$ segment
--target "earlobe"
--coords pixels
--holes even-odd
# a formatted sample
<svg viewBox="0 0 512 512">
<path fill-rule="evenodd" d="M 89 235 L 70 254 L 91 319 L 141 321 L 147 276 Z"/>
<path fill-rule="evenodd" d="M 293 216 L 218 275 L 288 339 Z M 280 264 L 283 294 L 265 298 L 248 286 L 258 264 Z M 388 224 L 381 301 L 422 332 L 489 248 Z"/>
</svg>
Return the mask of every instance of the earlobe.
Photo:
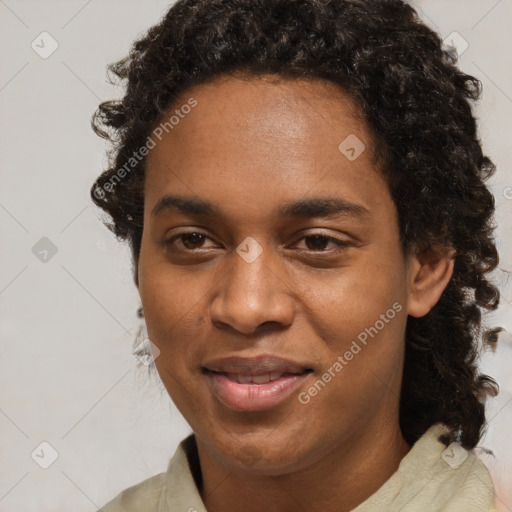
<svg viewBox="0 0 512 512">
<path fill-rule="evenodd" d="M 453 274 L 455 250 L 429 248 L 416 255 L 411 257 L 409 269 L 409 293 L 407 307 L 407 313 L 414 317 L 423 317 L 430 311 L 439 300 Z"/>
</svg>

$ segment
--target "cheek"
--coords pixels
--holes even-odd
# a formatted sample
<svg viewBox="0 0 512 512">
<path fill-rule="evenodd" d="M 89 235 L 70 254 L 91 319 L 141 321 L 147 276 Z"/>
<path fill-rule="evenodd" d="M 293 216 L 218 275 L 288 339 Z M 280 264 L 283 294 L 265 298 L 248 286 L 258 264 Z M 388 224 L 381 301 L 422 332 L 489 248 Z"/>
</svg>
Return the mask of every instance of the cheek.
<svg viewBox="0 0 512 512">
<path fill-rule="evenodd" d="M 350 265 L 322 277 L 310 277 L 308 289 L 301 292 L 307 305 L 311 321 L 315 323 L 315 328 L 324 334 L 323 338 L 340 349 L 350 340 L 379 321 L 378 328 L 385 321 L 385 328 L 382 333 L 392 331 L 396 334 L 401 331 L 400 325 L 404 323 L 404 315 L 397 310 L 404 310 L 407 294 L 405 270 L 399 258 L 393 257 L 386 261 L 368 252 Z M 381 314 L 385 316 L 384 320 L 380 321 Z M 392 309 L 395 302 L 399 305 Z"/>
<path fill-rule="evenodd" d="M 149 339 L 159 347 L 160 353 L 155 364 L 161 380 L 174 404 L 191 422 L 196 416 L 201 417 L 204 412 L 199 405 L 199 401 L 191 397 L 197 397 L 199 393 L 197 388 L 198 346 L 202 345 L 204 338 L 204 316 L 201 312 L 205 289 L 197 290 L 173 272 L 171 280 L 168 268 L 159 272 L 158 267 L 153 266 L 151 272 L 147 272 L 141 281 L 140 291 Z"/>
<path fill-rule="evenodd" d="M 339 403 L 340 399 L 348 407 L 358 408 L 358 403 L 374 399 L 387 393 L 390 387 L 395 389 L 402 372 L 404 339 L 406 320 L 406 281 L 401 259 L 380 260 L 369 256 L 360 265 L 348 266 L 327 279 L 320 281 L 312 281 L 308 294 L 308 317 L 305 321 L 311 324 L 313 332 L 320 342 L 318 346 L 324 365 L 320 373 L 329 381 L 329 389 L 324 404 Z"/>
<path fill-rule="evenodd" d="M 169 265 L 165 263 L 151 262 L 148 257 L 144 260 L 141 256 L 141 269 L 139 273 L 139 290 L 149 337 L 151 341 L 157 345 L 161 352 L 157 362 L 157 367 L 163 364 L 181 369 L 189 354 L 201 339 L 201 334 L 204 330 L 204 303 L 206 299 L 205 292 L 209 286 L 198 286 L 199 280 L 190 280 L 184 273 L 177 270 L 169 273 Z"/>
</svg>

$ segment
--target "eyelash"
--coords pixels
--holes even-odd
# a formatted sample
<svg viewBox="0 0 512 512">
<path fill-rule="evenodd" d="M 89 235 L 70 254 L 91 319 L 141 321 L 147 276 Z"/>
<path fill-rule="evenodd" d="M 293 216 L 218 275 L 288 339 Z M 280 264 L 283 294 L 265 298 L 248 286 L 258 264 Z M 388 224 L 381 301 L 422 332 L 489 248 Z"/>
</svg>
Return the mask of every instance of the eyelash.
<svg viewBox="0 0 512 512">
<path fill-rule="evenodd" d="M 172 246 L 175 240 L 188 235 L 199 235 L 206 239 L 213 240 L 205 234 L 199 231 L 191 231 L 189 232 L 183 232 L 176 234 L 164 241 L 164 247 L 169 247 L 176 252 L 189 253 L 199 252 L 203 248 L 193 249 L 177 249 Z M 333 251 L 335 252 L 339 252 L 347 248 L 350 244 L 350 243 L 322 233 L 313 233 L 298 239 L 295 243 L 299 241 L 318 236 L 329 242 L 334 242 L 339 247 Z M 329 250 L 307 250 L 313 253 L 324 253 L 328 254 Z"/>
</svg>

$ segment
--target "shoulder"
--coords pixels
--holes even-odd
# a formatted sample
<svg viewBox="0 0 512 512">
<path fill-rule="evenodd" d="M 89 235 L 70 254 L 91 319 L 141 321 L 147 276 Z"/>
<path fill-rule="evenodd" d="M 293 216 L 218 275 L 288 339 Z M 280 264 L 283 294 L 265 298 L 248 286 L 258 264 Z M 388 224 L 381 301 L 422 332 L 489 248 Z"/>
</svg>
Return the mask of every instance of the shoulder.
<svg viewBox="0 0 512 512">
<path fill-rule="evenodd" d="M 494 486 L 488 469 L 481 459 L 472 451 L 465 450 L 456 443 L 453 443 L 442 452 L 443 463 L 439 471 L 440 479 L 443 483 L 438 492 L 437 499 L 443 498 L 444 502 L 441 511 L 483 512 L 492 512 L 496 510 Z"/>
<path fill-rule="evenodd" d="M 397 470 L 383 486 L 352 512 L 372 512 L 394 510 L 405 512 L 415 512 L 427 510 L 431 512 L 496 512 L 493 484 L 488 469 L 472 450 L 467 450 L 456 443 L 446 446 L 439 437 L 448 430 L 444 424 L 435 424 L 412 446 L 410 451 L 402 460 Z"/>
<path fill-rule="evenodd" d="M 98 512 L 136 512 L 143 510 L 146 512 L 157 512 L 160 499 L 165 483 L 166 473 L 160 473 L 122 491 L 117 496 L 102 507 Z"/>
<path fill-rule="evenodd" d="M 195 438 L 192 433 L 180 443 L 168 464 L 167 471 L 153 476 L 139 483 L 124 490 L 101 508 L 98 512 L 158 512 L 174 510 L 195 510 L 189 505 L 194 504 L 196 512 L 206 512 L 196 484 L 202 482 Z"/>
<path fill-rule="evenodd" d="M 435 507 L 431 509 L 446 512 L 483 512 L 489 512 L 494 510 L 494 489 L 490 474 L 486 466 L 477 456 L 473 450 L 466 450 L 459 443 L 453 442 L 447 446 L 440 439 L 441 435 L 447 433 L 448 428 L 441 423 L 432 426 L 411 450 L 411 456 L 405 458 L 399 470 L 405 471 L 404 478 L 407 473 L 414 476 L 419 493 L 425 504 L 430 503 Z"/>
</svg>

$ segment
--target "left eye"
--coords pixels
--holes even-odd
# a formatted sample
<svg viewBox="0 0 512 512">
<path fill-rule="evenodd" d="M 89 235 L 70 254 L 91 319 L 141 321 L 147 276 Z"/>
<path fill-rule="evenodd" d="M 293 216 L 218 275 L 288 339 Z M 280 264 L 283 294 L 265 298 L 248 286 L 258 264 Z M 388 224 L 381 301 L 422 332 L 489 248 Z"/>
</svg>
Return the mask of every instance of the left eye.
<svg viewBox="0 0 512 512">
<path fill-rule="evenodd" d="M 319 251 L 323 252 L 324 249 L 326 249 L 325 245 L 331 243 L 335 244 L 335 247 L 342 247 L 348 245 L 347 243 L 341 240 L 323 234 L 307 235 L 299 240 L 305 240 L 305 244 L 308 249 L 314 251 Z"/>
</svg>

